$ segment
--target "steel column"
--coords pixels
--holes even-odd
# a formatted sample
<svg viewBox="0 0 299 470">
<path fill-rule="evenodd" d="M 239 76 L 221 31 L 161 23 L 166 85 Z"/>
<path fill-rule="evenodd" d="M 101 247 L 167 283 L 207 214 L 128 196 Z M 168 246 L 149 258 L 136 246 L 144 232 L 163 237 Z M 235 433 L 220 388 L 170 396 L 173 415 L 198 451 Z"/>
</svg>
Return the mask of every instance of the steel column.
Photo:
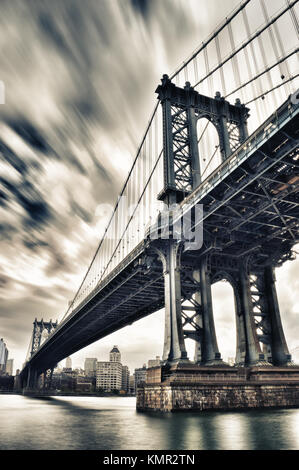
<svg viewBox="0 0 299 470">
<path fill-rule="evenodd" d="M 214 322 L 212 301 L 211 284 L 211 276 L 208 270 L 206 257 L 200 261 L 200 293 L 202 312 L 202 325 L 203 333 L 202 331 L 201 359 L 202 364 L 207 365 L 209 364 L 222 362 L 220 353 L 218 347 Z"/>
<path fill-rule="evenodd" d="M 37 370 L 34 369 L 30 366 L 29 365 L 28 371 L 26 388 L 32 390 L 37 388 L 37 383 L 38 377 Z"/>
<path fill-rule="evenodd" d="M 189 145 L 189 150 L 191 158 L 192 178 L 192 188 L 195 189 L 201 182 L 201 173 L 199 155 L 197 137 L 197 116 L 196 118 L 194 107 L 189 107 L 187 110 L 188 121 Z"/>
<path fill-rule="evenodd" d="M 231 153 L 230 141 L 228 131 L 227 125 L 228 125 L 226 116 L 222 115 L 219 119 L 220 131 L 219 139 L 221 144 L 220 149 L 222 161 L 224 161 L 228 158 Z"/>
<path fill-rule="evenodd" d="M 288 349 L 283 330 L 276 291 L 274 270 L 272 266 L 267 266 L 264 273 L 265 279 L 265 292 L 267 300 L 268 306 L 268 314 L 269 322 L 271 326 L 271 341 L 272 361 L 273 365 L 285 365 L 291 361 L 291 356 Z"/>
<path fill-rule="evenodd" d="M 264 361 L 264 355 L 261 350 L 255 326 L 253 309 L 250 285 L 250 279 L 245 265 L 241 263 L 239 275 L 240 276 L 239 283 L 240 290 L 241 312 L 243 319 L 245 331 L 246 343 L 246 352 L 245 365 L 252 365 L 256 364 L 261 361 Z"/>
<path fill-rule="evenodd" d="M 235 282 L 233 286 L 234 292 L 234 297 L 236 325 L 236 351 L 235 364 L 239 366 L 244 366 L 246 363 L 246 357 L 247 345 L 246 336 L 245 319 L 243 313 L 242 302 L 241 297 L 242 293 L 240 287 L 240 283 Z"/>
<path fill-rule="evenodd" d="M 200 310 L 200 315 L 195 316 L 195 323 L 202 329 L 203 325 L 202 314 L 202 308 L 201 293 L 199 289 L 193 296 L 195 302 L 201 307 Z M 196 363 L 201 363 L 202 357 L 202 335 L 199 336 L 195 340 L 194 361 Z M 200 282 L 200 271 L 201 270 L 197 269 L 193 271 L 193 277 L 199 284 Z"/>
<path fill-rule="evenodd" d="M 175 240 L 168 240 L 163 247 L 159 248 L 158 252 L 163 265 L 164 282 L 165 302 L 165 327 L 164 340 L 163 361 L 170 363 L 181 361 L 188 361 L 185 345 L 182 324 L 181 299 L 180 259 L 180 244 Z"/>
</svg>

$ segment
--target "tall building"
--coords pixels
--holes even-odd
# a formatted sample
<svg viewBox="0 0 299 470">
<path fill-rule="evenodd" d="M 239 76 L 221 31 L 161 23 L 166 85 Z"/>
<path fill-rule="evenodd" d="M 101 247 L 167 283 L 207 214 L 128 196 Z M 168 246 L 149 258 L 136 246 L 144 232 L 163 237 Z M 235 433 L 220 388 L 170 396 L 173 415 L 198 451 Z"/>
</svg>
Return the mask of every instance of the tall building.
<svg viewBox="0 0 299 470">
<path fill-rule="evenodd" d="M 110 352 L 109 357 L 109 362 L 101 361 L 97 362 L 96 383 L 96 387 L 107 391 L 116 390 L 121 390 L 123 382 L 123 367 L 121 363 L 121 354 L 117 346 L 114 346 Z"/>
<path fill-rule="evenodd" d="M 135 377 L 135 391 L 137 390 L 137 386 L 142 382 L 145 382 L 146 380 L 146 364 L 144 364 L 142 368 L 139 368 L 135 369 L 134 373 Z"/>
<path fill-rule="evenodd" d="M 114 346 L 112 350 L 110 352 L 110 361 L 113 362 L 117 362 L 121 363 L 121 354 L 117 346 Z"/>
<path fill-rule="evenodd" d="M 72 361 L 70 357 L 67 357 L 66 360 L 66 368 L 68 369 L 72 369 Z"/>
<path fill-rule="evenodd" d="M 101 361 L 97 363 L 96 386 L 98 389 L 102 389 L 106 391 L 118 390 L 122 390 L 122 366 L 120 362 L 107 361 L 107 362 Z"/>
<path fill-rule="evenodd" d="M 8 356 L 8 350 L 6 347 L 6 343 L 5 345 L 4 341 L 2 337 L 0 340 L 0 374 L 5 374 L 6 372 L 6 367 Z"/>
<path fill-rule="evenodd" d="M 84 364 L 84 366 L 85 376 L 88 377 L 96 376 L 97 366 L 97 358 L 86 358 Z"/>
<path fill-rule="evenodd" d="M 161 363 L 160 356 L 156 356 L 156 359 L 149 360 L 148 363 L 148 368 L 159 366 L 161 365 Z"/>
<path fill-rule="evenodd" d="M 133 395 L 135 394 L 135 375 L 133 374 L 134 375 L 130 375 L 129 382 L 129 393 Z"/>
<path fill-rule="evenodd" d="M 6 369 L 6 373 L 10 376 L 14 375 L 13 374 L 13 359 L 9 359 L 7 360 Z"/>
<path fill-rule="evenodd" d="M 129 392 L 129 386 L 130 388 L 129 382 L 130 378 L 130 374 L 128 366 L 122 366 L 122 385 L 121 389 L 127 393 Z"/>
</svg>

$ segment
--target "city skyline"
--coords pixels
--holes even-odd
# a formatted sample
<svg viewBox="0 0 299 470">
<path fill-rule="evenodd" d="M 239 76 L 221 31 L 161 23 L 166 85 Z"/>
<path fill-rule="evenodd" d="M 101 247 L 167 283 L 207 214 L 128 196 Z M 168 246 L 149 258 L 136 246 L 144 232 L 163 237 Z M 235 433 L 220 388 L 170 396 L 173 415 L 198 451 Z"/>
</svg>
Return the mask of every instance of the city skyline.
<svg viewBox="0 0 299 470">
<path fill-rule="evenodd" d="M 94 358 L 86 357 L 84 359 L 84 364 L 80 363 L 80 366 L 78 363 L 72 364 L 71 369 L 74 370 L 82 370 L 86 372 L 86 369 L 90 371 L 91 360 L 92 362 L 96 361 L 96 363 L 101 362 L 115 361 L 115 359 L 111 359 L 111 354 L 112 350 L 106 350 L 106 355 L 102 357 L 92 357 Z M 149 361 L 153 361 L 156 362 L 158 357 L 157 355 L 155 359 L 151 358 L 150 358 L 145 362 L 137 367 L 129 367 L 129 371 L 133 370 L 132 374 L 133 374 L 135 369 L 138 368 L 144 367 Z M 58 363 L 57 366 L 58 369 L 68 368 L 67 365 L 67 360 L 70 358 L 66 358 Z M 127 363 L 122 359 L 120 359 L 119 362 L 126 366 L 127 366 Z M 113 348 L 118 348 L 118 345 L 113 345 Z M 122 357 L 122 353 L 120 350 L 120 354 Z M 69 357 L 72 358 L 72 356 Z"/>
</svg>

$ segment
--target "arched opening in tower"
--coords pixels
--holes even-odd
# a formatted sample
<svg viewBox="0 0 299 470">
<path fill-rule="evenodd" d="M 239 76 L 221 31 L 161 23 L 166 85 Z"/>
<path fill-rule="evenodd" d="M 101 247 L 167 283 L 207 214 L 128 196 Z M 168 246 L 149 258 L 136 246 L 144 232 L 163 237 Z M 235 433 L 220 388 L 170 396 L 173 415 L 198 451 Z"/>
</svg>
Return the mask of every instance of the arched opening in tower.
<svg viewBox="0 0 299 470">
<path fill-rule="evenodd" d="M 222 280 L 212 285 L 212 298 L 214 318 L 216 334 L 219 349 L 222 359 L 232 365 L 234 364 L 236 355 L 236 328 L 234 294 L 233 288 L 229 282 L 225 280 Z"/>
<path fill-rule="evenodd" d="M 197 132 L 198 148 L 200 165 L 201 173 L 201 182 L 210 174 L 221 164 L 221 160 L 220 145 L 218 133 L 216 128 L 214 124 L 209 120 L 205 118 L 199 118 L 197 124 Z"/>
</svg>

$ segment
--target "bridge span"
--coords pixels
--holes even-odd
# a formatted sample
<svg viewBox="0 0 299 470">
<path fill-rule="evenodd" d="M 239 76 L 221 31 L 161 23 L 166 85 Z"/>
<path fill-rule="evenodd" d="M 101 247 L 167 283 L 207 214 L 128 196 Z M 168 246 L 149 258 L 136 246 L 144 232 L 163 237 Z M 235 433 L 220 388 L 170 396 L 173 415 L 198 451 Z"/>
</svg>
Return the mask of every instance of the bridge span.
<svg viewBox="0 0 299 470">
<path fill-rule="evenodd" d="M 213 172 L 177 205 L 175 225 L 186 214 L 192 214 L 195 205 L 202 204 L 203 212 L 199 220 L 191 216 L 193 233 L 197 224 L 203 227 L 203 245 L 198 249 L 184 249 L 184 239 L 172 238 L 167 239 L 163 233 L 152 239 L 149 229 L 144 238 L 132 251 L 54 330 L 43 344 L 31 357 L 22 372 L 22 377 L 28 379 L 28 371 L 33 368 L 38 375 L 44 371 L 52 368 L 65 357 L 127 325 L 166 306 L 165 342 L 163 359 L 170 362 L 186 358 L 183 338 L 189 337 L 195 340 L 197 346 L 195 358 L 197 362 L 209 364 L 220 360 L 213 322 L 210 287 L 212 283 L 225 278 L 233 285 L 237 307 L 238 340 L 237 364 L 253 364 L 262 361 L 284 364 L 291 360 L 283 334 L 275 290 L 274 268 L 293 257 L 292 248 L 298 241 L 298 160 L 298 107 L 288 99 Z M 180 265 L 180 279 L 169 281 L 168 250 L 173 250 L 173 262 Z M 176 298 L 180 317 L 173 318 L 171 283 L 180 284 L 181 294 Z M 268 298 L 268 309 L 265 303 L 265 291 Z M 209 321 L 203 321 L 204 314 Z"/>
<path fill-rule="evenodd" d="M 81 284 L 61 321 L 57 323 L 35 321 L 28 357 L 20 376 L 20 387 L 31 389 L 37 388 L 42 374 L 44 388 L 50 387 L 52 369 L 64 358 L 100 339 L 160 309 L 165 308 L 163 367 L 149 373 L 147 384 L 137 400 L 141 409 L 169 409 L 187 406 L 190 395 L 195 409 L 201 406 L 203 397 L 213 407 L 219 398 L 218 391 L 223 398 L 223 407 L 258 406 L 269 397 L 268 406 L 298 404 L 299 370 L 294 367 L 284 333 L 275 286 L 275 269 L 295 257 L 294 247 L 299 240 L 299 212 L 298 91 L 294 84 L 298 76 L 294 60 L 298 50 L 298 0 L 278 1 L 279 8 L 267 6 L 264 0 L 243 0 L 239 5 L 176 72 L 169 77 L 165 74 L 156 90 L 158 99 L 133 163 L 103 236 Z M 218 346 L 214 324 L 211 285 L 224 278 L 233 286 L 236 320 L 236 352 L 234 373 L 223 361 Z M 188 357 L 185 345 L 185 338 L 194 340 L 194 357 Z M 206 379 L 216 383 L 213 394 L 209 388 L 200 388 Z M 233 384 L 230 391 L 216 387 L 220 380 Z M 174 391 L 172 381 L 186 384 Z M 168 405 L 171 390 L 177 402 Z M 41 341 L 43 329 L 49 334 L 45 341 Z M 263 23 L 256 25 L 257 10 Z M 285 24 L 288 28 L 287 45 L 284 36 Z M 284 390 L 281 380 L 292 385 Z M 267 395 L 270 381 L 275 389 Z M 240 33 L 247 34 L 240 43 Z"/>
</svg>

